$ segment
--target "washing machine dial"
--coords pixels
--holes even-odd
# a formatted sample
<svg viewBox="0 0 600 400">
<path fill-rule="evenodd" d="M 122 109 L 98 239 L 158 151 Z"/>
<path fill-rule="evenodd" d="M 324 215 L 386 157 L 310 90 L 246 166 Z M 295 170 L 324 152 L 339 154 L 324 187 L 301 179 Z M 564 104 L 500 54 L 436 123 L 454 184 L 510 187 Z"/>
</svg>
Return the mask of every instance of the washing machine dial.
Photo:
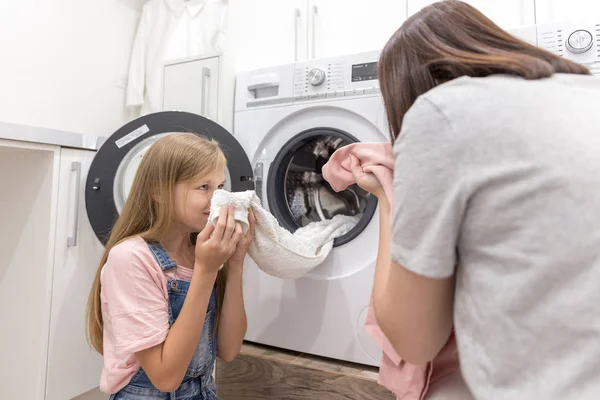
<svg viewBox="0 0 600 400">
<path fill-rule="evenodd" d="M 585 30 L 577 30 L 571 34 L 566 42 L 566 48 L 572 53 L 577 54 L 581 54 L 586 52 L 592 48 L 594 40 L 591 33 Z"/>
<path fill-rule="evenodd" d="M 318 86 L 322 84 L 325 81 L 326 77 L 326 73 L 321 69 L 317 68 L 313 68 L 309 73 L 308 75 L 308 79 L 309 81 L 312 86 Z"/>
</svg>

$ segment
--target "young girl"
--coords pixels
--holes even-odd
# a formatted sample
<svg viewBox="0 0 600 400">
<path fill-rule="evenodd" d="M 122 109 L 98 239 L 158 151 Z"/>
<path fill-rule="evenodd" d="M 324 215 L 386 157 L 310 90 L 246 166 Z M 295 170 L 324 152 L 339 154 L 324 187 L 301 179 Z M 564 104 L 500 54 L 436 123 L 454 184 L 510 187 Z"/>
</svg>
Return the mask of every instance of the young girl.
<svg viewBox="0 0 600 400">
<path fill-rule="evenodd" d="M 151 399 L 217 399 L 215 383 L 212 374 L 216 355 L 228 363 L 239 353 L 247 327 L 242 294 L 242 263 L 254 233 L 254 217 L 250 212 L 250 228 L 244 236 L 241 226 L 233 219 L 233 210 L 222 209 L 216 225 L 207 224 L 213 191 L 224 186 L 226 160 L 217 143 L 190 133 L 175 133 L 160 139 L 147 151 L 136 174 L 128 199 L 107 243 L 89 298 L 87 320 L 90 343 L 105 359 L 99 388 L 116 400 Z"/>
</svg>

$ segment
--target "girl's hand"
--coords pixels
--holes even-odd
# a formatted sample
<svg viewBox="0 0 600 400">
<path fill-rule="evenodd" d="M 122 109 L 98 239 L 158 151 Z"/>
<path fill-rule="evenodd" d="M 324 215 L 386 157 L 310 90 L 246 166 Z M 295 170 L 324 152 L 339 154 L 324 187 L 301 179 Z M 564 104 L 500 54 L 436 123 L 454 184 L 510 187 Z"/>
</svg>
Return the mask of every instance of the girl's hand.
<svg viewBox="0 0 600 400">
<path fill-rule="evenodd" d="M 205 272 L 214 273 L 229 259 L 236 249 L 236 247 L 243 235 L 242 228 L 239 222 L 236 222 L 234 218 L 234 206 L 221 208 L 220 214 L 215 226 L 209 222 L 204 230 L 198 234 L 195 250 L 195 258 L 196 266 Z"/>
<path fill-rule="evenodd" d="M 350 156 L 350 161 L 352 173 L 359 187 L 381 199 L 385 194 L 383 187 L 380 182 L 374 174 L 364 172 L 358 160 L 355 156 L 351 154 Z"/>
<path fill-rule="evenodd" d="M 244 259 L 250 244 L 254 240 L 255 228 L 255 218 L 251 208 L 248 211 L 249 228 L 245 235 L 241 239 L 238 243 L 235 251 L 229 259 L 229 264 L 236 263 L 243 264 Z"/>
</svg>

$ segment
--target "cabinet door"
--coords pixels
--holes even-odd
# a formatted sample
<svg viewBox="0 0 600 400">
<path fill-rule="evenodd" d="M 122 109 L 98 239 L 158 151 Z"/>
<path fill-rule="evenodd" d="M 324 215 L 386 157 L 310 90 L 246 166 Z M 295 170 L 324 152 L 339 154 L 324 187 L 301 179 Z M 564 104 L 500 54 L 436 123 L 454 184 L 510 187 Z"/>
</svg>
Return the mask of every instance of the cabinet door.
<svg viewBox="0 0 600 400">
<path fill-rule="evenodd" d="M 501 27 L 504 29 L 516 28 L 535 24 L 535 9 L 534 0 L 465 0 L 465 2 L 470 4 L 475 7 Z M 425 6 L 436 2 L 438 0 L 408 0 L 408 14 L 412 15 Z"/>
<path fill-rule="evenodd" d="M 309 58 L 320 58 L 382 49 L 395 31 L 399 28 L 406 18 L 406 0 L 372 0 L 368 1 L 360 0 L 310 0 L 308 13 L 309 23 Z"/>
<path fill-rule="evenodd" d="M 600 22 L 600 2 L 596 0 L 538 0 L 536 6 L 536 15 L 538 24 L 542 24 L 558 22 L 576 22 L 580 21 Z"/>
<path fill-rule="evenodd" d="M 167 64 L 164 68 L 163 85 L 163 111 L 185 111 L 204 116 L 216 122 L 218 115 L 219 73 L 219 56 L 200 59 L 191 59 Z"/>
<path fill-rule="evenodd" d="M 85 313 L 88 296 L 103 251 L 103 247 L 94 234 L 86 215 L 84 200 L 86 175 L 95 152 L 85 150 L 63 149 L 61 151 L 54 263 L 49 345 L 48 352 L 46 400 L 63 400 L 73 398 L 98 386 L 102 367 L 102 357 L 90 349 L 85 336 Z"/>
<path fill-rule="evenodd" d="M 0 399 L 5 400 L 13 399 L 42 400 L 44 396 L 49 326 L 53 260 L 58 189 L 60 148 L 56 146 L 41 145 L 0 139 L 0 184 L 3 189 L 0 193 L 0 327 Z"/>
<path fill-rule="evenodd" d="M 230 53 L 236 63 L 235 67 L 237 71 L 247 71 L 272 66 L 289 63 L 306 58 L 306 22 L 307 0 L 229 0 L 229 31 Z"/>
</svg>

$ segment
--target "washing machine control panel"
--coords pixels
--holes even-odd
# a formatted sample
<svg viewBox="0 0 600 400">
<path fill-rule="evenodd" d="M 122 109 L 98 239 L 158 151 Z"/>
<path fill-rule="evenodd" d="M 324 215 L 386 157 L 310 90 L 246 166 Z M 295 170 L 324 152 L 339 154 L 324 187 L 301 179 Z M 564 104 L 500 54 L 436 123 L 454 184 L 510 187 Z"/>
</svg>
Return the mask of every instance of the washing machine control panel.
<svg viewBox="0 0 600 400">
<path fill-rule="evenodd" d="M 587 66 L 596 75 L 600 75 L 600 20 L 593 22 L 576 22 L 543 24 L 537 26 L 537 45 L 560 56 Z"/>
<path fill-rule="evenodd" d="M 351 96 L 374 95 L 379 93 L 379 83 L 377 79 L 377 63 L 379 56 L 379 52 L 370 52 L 353 55 L 336 57 L 326 59 L 312 60 L 296 63 L 294 71 L 294 89 L 293 97 L 294 101 L 306 101 Z"/>
<path fill-rule="evenodd" d="M 309 83 L 313 86 L 320 86 L 325 80 L 327 76 L 325 72 L 321 69 L 319 68 L 314 68 L 309 72 L 308 77 Z"/>
<path fill-rule="evenodd" d="M 297 102 L 325 100 L 353 96 L 380 96 L 379 82 L 377 78 L 377 64 L 379 57 L 379 51 L 369 52 L 323 59 L 312 60 L 247 72 L 238 75 L 236 83 L 235 105 L 236 111 L 250 108 L 289 104 L 293 104 Z"/>
</svg>

